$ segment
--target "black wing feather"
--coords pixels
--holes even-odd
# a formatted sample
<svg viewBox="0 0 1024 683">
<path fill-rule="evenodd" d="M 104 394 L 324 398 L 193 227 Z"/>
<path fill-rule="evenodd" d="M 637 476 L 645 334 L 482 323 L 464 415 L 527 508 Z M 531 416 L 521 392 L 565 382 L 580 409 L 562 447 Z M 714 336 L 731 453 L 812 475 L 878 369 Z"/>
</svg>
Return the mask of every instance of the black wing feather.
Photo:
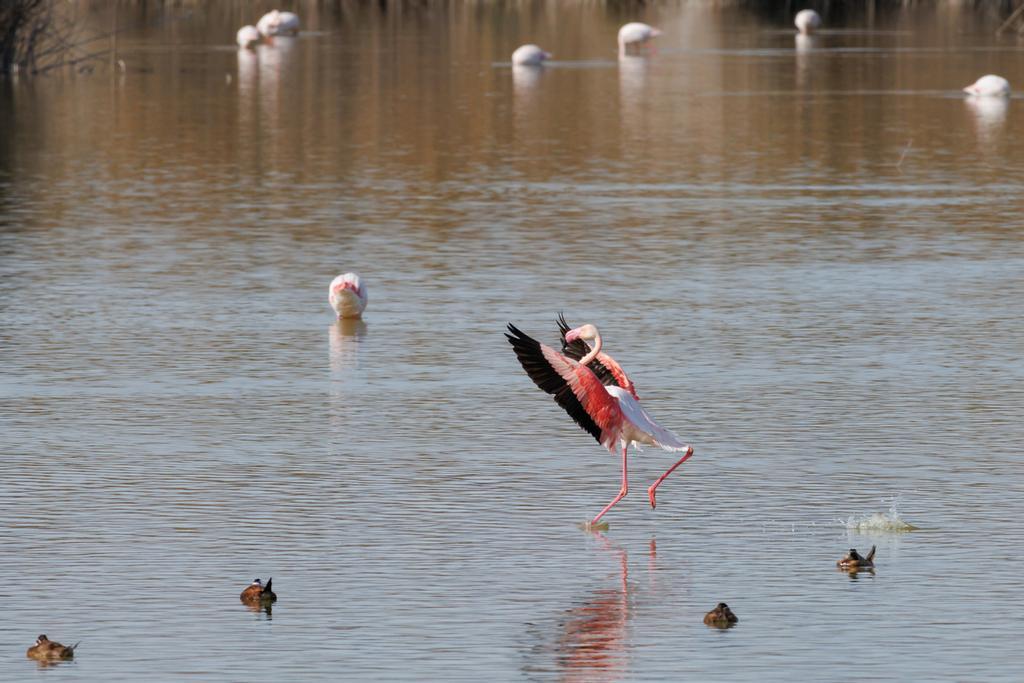
<svg viewBox="0 0 1024 683">
<path fill-rule="evenodd" d="M 574 360 L 578 361 L 591 351 L 590 346 L 582 339 L 578 338 L 567 344 L 565 334 L 572 329 L 564 318 L 564 314 L 560 313 L 558 319 L 563 353 Z M 610 370 L 599 361 L 595 359 L 586 366 L 591 369 L 602 383 L 607 386 L 620 386 L 617 380 Z"/>
<path fill-rule="evenodd" d="M 506 337 L 513 348 L 521 364 L 528 375 L 541 390 L 553 395 L 555 402 L 563 408 L 581 428 L 590 433 L 601 444 L 601 429 L 588 414 L 567 383 L 554 369 L 543 355 L 541 344 L 509 323 Z"/>
</svg>

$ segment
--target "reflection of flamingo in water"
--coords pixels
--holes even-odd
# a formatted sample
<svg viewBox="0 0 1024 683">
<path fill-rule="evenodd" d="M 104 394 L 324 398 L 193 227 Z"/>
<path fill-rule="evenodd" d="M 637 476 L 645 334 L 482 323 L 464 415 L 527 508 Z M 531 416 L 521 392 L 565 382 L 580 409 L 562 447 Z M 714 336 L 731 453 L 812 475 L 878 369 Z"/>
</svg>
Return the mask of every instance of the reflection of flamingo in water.
<svg viewBox="0 0 1024 683">
<path fill-rule="evenodd" d="M 625 114 L 631 117 L 643 110 L 639 105 L 649 98 L 645 88 L 648 78 L 650 63 L 646 58 L 635 56 L 621 56 L 619 60 L 619 72 L 620 100 L 624 106 L 634 105 Z"/>
<path fill-rule="evenodd" d="M 964 101 L 974 117 L 979 140 L 987 145 L 998 143 L 1007 118 L 1009 97 L 967 97 Z"/>
<path fill-rule="evenodd" d="M 618 680 L 625 674 L 629 651 L 627 647 L 627 628 L 632 615 L 633 599 L 632 590 L 628 578 L 628 556 L 624 549 L 612 546 L 608 539 L 599 534 L 594 534 L 606 550 L 618 553 L 621 579 L 618 587 L 595 590 L 586 601 L 568 610 L 561 628 L 562 632 L 557 644 L 557 660 L 563 681 L 609 681 Z"/>
<path fill-rule="evenodd" d="M 253 129 L 251 135 L 259 136 L 258 141 L 249 141 L 248 147 L 257 148 L 269 143 L 263 139 L 268 131 L 279 131 L 282 127 L 278 125 L 283 117 L 293 114 L 287 103 L 291 100 L 281 95 L 286 89 L 295 88 L 299 81 L 293 77 L 296 67 L 297 48 L 295 40 L 288 38 L 279 38 L 270 45 L 264 40 L 248 49 L 237 49 L 239 96 L 246 99 L 238 114 L 244 119 L 244 129 Z M 285 142 L 276 143 L 276 132 L 268 141 L 273 144 L 271 149 L 284 148 Z"/>
<path fill-rule="evenodd" d="M 672 432 L 654 422 L 639 403 L 632 383 L 615 361 L 602 352 L 602 340 L 596 327 L 589 324 L 571 330 L 561 317 L 565 354 L 559 353 L 526 335 L 510 323 L 506 335 L 524 369 L 539 388 L 554 396 L 554 400 L 584 429 L 615 455 L 620 443 L 622 450 L 622 484 L 619 494 L 589 523 L 592 528 L 610 508 L 628 493 L 627 446 L 642 444 L 657 446 L 667 451 L 686 452 L 681 458 L 647 489 L 652 508 L 656 506 L 656 489 L 666 477 L 693 454 L 693 449 Z"/>
<path fill-rule="evenodd" d="M 367 332 L 367 324 L 360 319 L 339 319 L 329 327 L 329 338 L 330 366 L 333 374 L 342 375 L 351 368 L 357 368 L 359 348 Z"/>
<path fill-rule="evenodd" d="M 514 65 L 512 68 L 514 92 L 518 95 L 529 95 L 530 91 L 537 86 L 540 81 L 543 70 L 533 66 L 521 65 Z"/>
<path fill-rule="evenodd" d="M 798 53 L 805 52 L 815 49 L 817 42 L 817 37 L 807 34 L 799 33 L 794 36 L 795 42 L 795 48 Z"/>
<path fill-rule="evenodd" d="M 610 570 L 596 586 L 559 613 L 552 636 L 540 635 L 542 644 L 528 648 L 527 670 L 553 674 L 558 681 L 587 682 L 608 682 L 621 680 L 629 676 L 629 660 L 633 649 L 629 637 L 629 628 L 635 614 L 650 607 L 658 609 L 664 604 L 664 594 L 654 590 L 653 574 L 657 572 L 656 544 L 653 537 L 650 542 L 648 569 L 650 585 L 645 589 L 630 581 L 627 551 L 600 533 L 593 532 L 592 537 L 599 551 L 600 564 L 611 564 Z M 549 670 L 553 662 L 555 671 Z"/>
<path fill-rule="evenodd" d="M 819 62 L 814 53 L 818 46 L 818 37 L 808 34 L 798 33 L 794 36 L 795 44 L 796 82 L 797 88 L 804 89 L 809 85 L 809 79 L 813 72 L 811 68 L 814 63 Z"/>
</svg>

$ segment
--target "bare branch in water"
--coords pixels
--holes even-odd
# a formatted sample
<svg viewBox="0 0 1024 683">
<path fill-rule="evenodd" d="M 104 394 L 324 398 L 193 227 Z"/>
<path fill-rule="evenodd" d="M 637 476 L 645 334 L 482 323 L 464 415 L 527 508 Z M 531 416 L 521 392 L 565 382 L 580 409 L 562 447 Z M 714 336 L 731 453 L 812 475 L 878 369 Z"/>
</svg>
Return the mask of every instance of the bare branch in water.
<svg viewBox="0 0 1024 683">
<path fill-rule="evenodd" d="M 0 72 L 9 73 L 16 69 L 31 69 L 35 64 L 40 43 L 48 38 L 53 27 L 53 9 L 52 0 L 7 0 L 0 5 Z"/>
<path fill-rule="evenodd" d="M 61 66 L 78 64 L 110 53 L 113 44 L 112 38 L 118 33 L 136 28 L 128 26 L 106 32 L 91 32 L 87 35 L 77 14 L 81 8 L 76 3 L 59 0 L 0 0 L 0 75 L 18 72 L 37 74 L 46 72 Z M 111 46 L 101 51 L 87 51 L 87 46 L 100 41 L 111 41 Z M 164 17 L 164 21 L 186 18 L 192 14 L 187 12 L 185 16 Z"/>
<path fill-rule="evenodd" d="M 903 150 L 901 156 L 896 164 L 896 168 L 900 170 L 903 162 L 905 158 L 910 150 L 912 145 L 912 139 L 908 140 L 907 144 Z"/>
</svg>

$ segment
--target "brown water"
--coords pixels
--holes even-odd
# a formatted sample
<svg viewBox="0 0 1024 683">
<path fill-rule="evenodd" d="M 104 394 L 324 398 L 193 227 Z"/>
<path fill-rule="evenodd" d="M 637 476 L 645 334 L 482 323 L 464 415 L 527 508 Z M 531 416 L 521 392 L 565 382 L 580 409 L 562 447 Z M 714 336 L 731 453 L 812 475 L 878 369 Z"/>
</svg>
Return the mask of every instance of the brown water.
<svg viewBox="0 0 1024 683">
<path fill-rule="evenodd" d="M 980 18 L 943 11 L 852 18 L 800 46 L 785 20 L 676 4 L 628 14 L 596 3 L 462 4 L 389 13 L 300 3 L 305 33 L 249 53 L 234 50 L 234 31 L 261 11 L 232 3 L 155 13 L 122 8 L 119 56 L 127 68 L 4 82 L 0 110 L 0 425 L 5 452 L 0 464 L 0 595 L 0 679 L 25 681 L 37 668 L 23 653 L 38 633 L 81 645 L 76 659 L 44 674 L 95 680 L 717 680 L 823 680 L 857 673 L 873 680 L 1018 680 L 1024 623 L 1018 597 L 1022 504 L 1024 255 L 1022 208 L 1024 102 L 967 102 L 958 89 L 989 72 L 1024 87 L 1024 49 Z M 610 513 L 604 536 L 577 529 L 618 491 L 619 465 L 528 381 L 501 335 L 507 320 L 551 344 L 559 310 L 575 323 L 595 322 L 656 418 L 694 444 L 697 453 L 661 487 L 656 511 L 642 491 L 673 460 L 651 449 L 631 459 L 631 494 Z M 327 283 L 342 271 L 359 270 L 371 291 L 364 323 L 337 325 L 326 302 Z M 664 29 L 651 57 L 617 60 L 616 27 L 637 18 Z M 279 599 L 271 613 L 247 612 L 236 596 L 254 576 L 272 576 Z M 513 71 L 507 57 L 522 42 L 537 42 L 557 55 L 543 71 Z M 847 549 L 878 546 L 876 573 L 847 577 L 833 567 Z M 701 624 L 703 613 L 724 599 L 741 620 L 722 633 Z M 900 518 L 920 528 L 905 534 L 884 528 Z M 109 26 L 100 11 L 82 25 Z"/>
</svg>

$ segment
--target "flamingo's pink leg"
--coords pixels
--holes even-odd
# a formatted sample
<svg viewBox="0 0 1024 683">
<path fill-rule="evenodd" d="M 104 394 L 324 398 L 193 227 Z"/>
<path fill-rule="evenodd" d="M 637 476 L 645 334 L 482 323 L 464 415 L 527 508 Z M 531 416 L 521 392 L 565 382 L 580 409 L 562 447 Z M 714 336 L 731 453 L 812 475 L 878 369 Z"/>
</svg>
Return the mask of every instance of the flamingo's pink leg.
<svg viewBox="0 0 1024 683">
<path fill-rule="evenodd" d="M 680 465 L 693 455 L 693 450 L 692 446 L 688 446 L 686 452 L 682 458 L 668 469 L 663 475 L 648 488 L 649 499 L 652 508 L 656 508 L 656 490 L 659 485 Z"/>
<path fill-rule="evenodd" d="M 591 526 L 596 525 L 603 515 L 607 512 L 628 493 L 627 458 L 627 447 L 624 444 L 622 454 L 622 485 L 620 491 L 617 495 L 590 523 Z"/>
</svg>

